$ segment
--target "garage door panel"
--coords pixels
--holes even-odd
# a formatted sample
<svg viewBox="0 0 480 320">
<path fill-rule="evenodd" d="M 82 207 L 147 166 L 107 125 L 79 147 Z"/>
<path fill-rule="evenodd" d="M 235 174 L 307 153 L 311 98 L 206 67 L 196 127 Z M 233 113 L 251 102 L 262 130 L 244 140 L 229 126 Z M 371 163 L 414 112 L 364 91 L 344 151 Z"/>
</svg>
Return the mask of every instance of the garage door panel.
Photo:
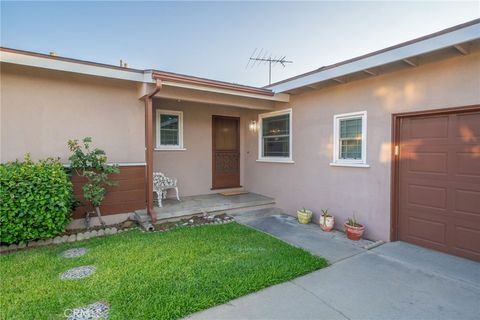
<svg viewBox="0 0 480 320">
<path fill-rule="evenodd" d="M 456 138 L 460 139 L 462 142 L 469 143 L 478 143 L 480 140 L 480 111 L 479 113 L 461 114 L 456 116 L 455 126 Z"/>
<path fill-rule="evenodd" d="M 456 164 L 455 169 L 455 174 L 465 176 L 469 176 L 472 178 L 477 178 L 480 184 L 480 145 L 478 146 L 471 146 L 467 147 L 455 152 L 455 160 Z"/>
<path fill-rule="evenodd" d="M 455 225 L 455 234 L 458 235 L 454 237 L 454 245 L 453 243 L 454 249 L 458 252 L 463 253 L 474 259 L 480 259 L 480 250 L 477 243 L 480 243 L 480 230 L 472 228 L 471 225 L 467 226 L 463 226 Z"/>
<path fill-rule="evenodd" d="M 447 210 L 447 188 L 445 188 L 434 186 L 421 185 L 413 184 L 408 184 L 408 205 L 420 205 L 426 208 L 439 209 Z"/>
<path fill-rule="evenodd" d="M 455 189 L 455 210 L 462 211 L 474 215 L 478 216 L 480 219 L 480 206 L 477 205 L 480 203 L 480 191 L 460 189 Z"/>
<path fill-rule="evenodd" d="M 473 113 L 454 113 L 442 115 L 403 118 L 400 127 L 400 141 L 398 199 L 398 239 L 415 244 L 480 261 L 480 112 Z"/>
<path fill-rule="evenodd" d="M 404 132 L 407 133 L 406 138 L 415 139 L 442 139 L 448 138 L 449 128 L 449 119 L 448 115 L 439 115 L 441 116 L 429 117 L 418 117 L 410 121 L 408 129 Z"/>
<path fill-rule="evenodd" d="M 412 173 L 429 174 L 448 174 L 448 152 L 437 152 L 419 151 L 414 152 L 410 152 L 407 162 L 408 171 Z"/>
</svg>

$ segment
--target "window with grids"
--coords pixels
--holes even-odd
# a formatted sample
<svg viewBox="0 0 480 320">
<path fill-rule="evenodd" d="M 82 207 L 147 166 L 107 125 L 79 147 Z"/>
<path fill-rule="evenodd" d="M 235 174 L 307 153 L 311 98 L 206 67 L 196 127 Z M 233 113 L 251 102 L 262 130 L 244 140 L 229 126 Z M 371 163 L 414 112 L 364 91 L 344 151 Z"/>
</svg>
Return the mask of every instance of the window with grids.
<svg viewBox="0 0 480 320">
<path fill-rule="evenodd" d="M 345 159 L 362 160 L 362 117 L 350 119 L 340 120 L 339 127 L 340 125 L 339 150 L 339 159 Z"/>
<path fill-rule="evenodd" d="M 267 159 L 271 158 L 279 160 L 291 160 L 291 114 L 290 110 L 282 112 L 277 112 L 271 115 L 265 114 L 260 116 L 261 121 L 260 152 L 260 159 Z"/>
<path fill-rule="evenodd" d="M 367 115 L 366 111 L 336 115 L 334 117 L 334 164 L 355 164 L 366 165 L 366 119 Z"/>
<path fill-rule="evenodd" d="M 157 123 L 156 127 L 157 131 L 157 149 L 177 149 L 183 147 L 182 135 L 183 119 L 183 112 L 173 111 L 157 110 Z"/>
</svg>

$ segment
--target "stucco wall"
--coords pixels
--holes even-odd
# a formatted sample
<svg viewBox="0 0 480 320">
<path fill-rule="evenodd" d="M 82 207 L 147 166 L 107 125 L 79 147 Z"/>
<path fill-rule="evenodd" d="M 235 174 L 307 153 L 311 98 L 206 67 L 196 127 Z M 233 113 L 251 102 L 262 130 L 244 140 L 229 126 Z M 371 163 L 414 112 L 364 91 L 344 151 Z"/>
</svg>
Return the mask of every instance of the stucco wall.
<svg viewBox="0 0 480 320">
<path fill-rule="evenodd" d="M 376 77 L 292 96 L 289 104 L 276 107 L 280 109 L 293 107 L 293 152 L 294 164 L 257 163 L 257 137 L 250 137 L 244 147 L 254 151 L 246 155 L 245 187 L 251 191 L 275 197 L 279 206 L 294 215 L 297 208 L 306 207 L 314 211 L 316 221 L 322 208 L 327 208 L 336 216 L 336 227 L 340 228 L 346 218 L 354 213 L 360 222 L 366 224 L 366 237 L 373 239 L 389 240 L 390 224 L 390 162 L 391 114 L 411 111 L 480 104 L 480 53 L 472 54 Z M 371 168 L 332 167 L 328 164 L 332 161 L 333 115 L 358 111 L 368 110 L 367 161 Z"/>
<path fill-rule="evenodd" d="M 183 111 L 184 126 L 184 146 L 186 150 L 182 151 L 154 151 L 154 170 L 164 172 L 167 176 L 176 177 L 178 181 L 181 196 L 185 196 L 212 193 L 217 191 L 210 190 L 212 186 L 212 115 L 218 115 L 240 117 L 240 179 L 242 186 L 244 182 L 245 162 L 246 149 L 244 145 L 245 137 L 251 134 L 248 130 L 248 122 L 246 116 L 249 112 L 248 110 L 234 107 L 214 106 L 206 104 L 173 100 L 159 99 L 154 99 L 154 107 L 158 109 Z"/>
<path fill-rule="evenodd" d="M 144 103 L 138 100 L 137 85 L 133 82 L 113 80 L 34 68 L 1 64 L 1 150 L 0 158 L 2 162 L 22 158 L 28 151 L 34 159 L 57 155 L 65 162 L 70 154 L 67 145 L 68 139 L 92 136 L 95 145 L 105 150 L 111 162 L 145 162 L 144 127 Z"/>
</svg>

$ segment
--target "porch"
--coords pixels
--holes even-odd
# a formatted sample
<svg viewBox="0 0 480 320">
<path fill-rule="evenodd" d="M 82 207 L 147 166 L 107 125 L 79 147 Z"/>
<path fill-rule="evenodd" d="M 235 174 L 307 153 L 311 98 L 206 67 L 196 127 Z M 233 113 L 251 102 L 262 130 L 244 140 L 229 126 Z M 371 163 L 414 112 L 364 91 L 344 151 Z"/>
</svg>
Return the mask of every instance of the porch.
<svg viewBox="0 0 480 320">
<path fill-rule="evenodd" d="M 226 196 L 211 192 L 248 187 L 244 180 L 244 165 L 249 161 L 254 161 L 256 156 L 256 146 L 252 143 L 246 144 L 246 141 L 255 141 L 254 125 L 259 113 L 274 110 L 277 103 L 288 103 L 289 95 L 276 94 L 269 90 L 154 71 L 152 75 L 156 85 L 151 84 L 140 88 L 145 102 L 146 182 L 147 187 L 146 210 L 136 211 L 136 218 L 141 221 L 147 219 L 154 223 L 158 220 L 172 219 L 207 212 L 224 211 L 274 203 L 273 199 L 261 195 L 249 194 Z M 181 203 L 166 199 L 162 208 L 154 207 L 153 190 L 153 172 L 160 172 L 177 179 L 180 191 Z"/>
<path fill-rule="evenodd" d="M 274 206 L 275 199 L 259 194 L 246 192 L 241 194 L 226 195 L 219 193 L 181 197 L 179 202 L 175 199 L 171 198 L 164 200 L 162 207 L 153 207 L 157 221 L 163 221 L 176 220 L 181 218 L 185 218 L 204 213 L 236 212 L 246 210 L 251 210 Z M 147 213 L 147 209 L 135 211 L 135 219 L 141 223 L 152 220 Z"/>
</svg>

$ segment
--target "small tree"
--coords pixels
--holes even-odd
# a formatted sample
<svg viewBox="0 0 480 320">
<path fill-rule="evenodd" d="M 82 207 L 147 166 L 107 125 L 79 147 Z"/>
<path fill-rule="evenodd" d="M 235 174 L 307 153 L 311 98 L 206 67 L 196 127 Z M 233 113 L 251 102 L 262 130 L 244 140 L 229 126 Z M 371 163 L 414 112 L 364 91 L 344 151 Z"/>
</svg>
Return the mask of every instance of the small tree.
<svg viewBox="0 0 480 320">
<path fill-rule="evenodd" d="M 79 176 L 86 178 L 87 182 L 83 185 L 83 193 L 84 199 L 90 203 L 94 209 L 102 225 L 105 226 L 105 223 L 101 217 L 100 206 L 107 192 L 106 187 L 116 185 L 115 182 L 109 179 L 108 175 L 114 173 L 118 173 L 119 171 L 118 165 L 107 165 L 107 157 L 104 151 L 97 148 L 91 149 L 92 137 L 86 137 L 82 140 L 83 144 L 82 146 L 77 139 L 68 141 L 68 145 L 72 155 L 69 157 L 71 168 Z M 89 226 L 89 221 L 91 212 L 86 211 L 86 219 L 87 229 Z"/>
</svg>

